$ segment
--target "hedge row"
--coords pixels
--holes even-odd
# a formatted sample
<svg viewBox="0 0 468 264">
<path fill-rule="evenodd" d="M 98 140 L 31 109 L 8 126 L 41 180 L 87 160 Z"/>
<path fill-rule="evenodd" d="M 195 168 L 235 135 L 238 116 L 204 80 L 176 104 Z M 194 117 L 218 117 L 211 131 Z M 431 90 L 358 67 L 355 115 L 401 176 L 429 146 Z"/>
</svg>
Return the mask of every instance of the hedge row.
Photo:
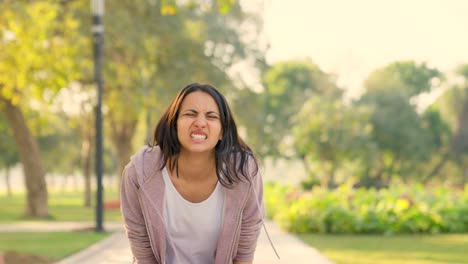
<svg viewBox="0 0 468 264">
<path fill-rule="evenodd" d="M 362 233 L 392 234 L 399 233 L 455 233 L 468 232 L 468 184 L 463 192 L 443 188 L 427 189 L 422 186 L 415 186 L 411 187 L 401 186 L 378 190 L 372 189 L 354 189 L 345 185 L 333 190 L 327 190 L 317 187 L 307 192 L 300 191 L 299 189 L 274 183 L 265 183 L 265 200 L 268 217 L 274 219 L 286 230 L 296 233 L 308 233 L 312 232 L 325 233 L 347 233 L 351 234 Z"/>
</svg>

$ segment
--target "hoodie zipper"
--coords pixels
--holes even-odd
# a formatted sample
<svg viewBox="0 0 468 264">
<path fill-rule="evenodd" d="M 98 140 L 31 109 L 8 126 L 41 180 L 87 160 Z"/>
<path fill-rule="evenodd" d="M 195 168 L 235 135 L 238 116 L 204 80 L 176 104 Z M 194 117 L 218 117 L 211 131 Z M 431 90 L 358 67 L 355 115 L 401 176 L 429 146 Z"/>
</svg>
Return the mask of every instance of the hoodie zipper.
<svg viewBox="0 0 468 264">
<path fill-rule="evenodd" d="M 242 210 L 239 214 L 237 221 L 236 230 L 236 231 L 234 234 L 234 238 L 231 244 L 230 251 L 229 249 L 229 253 L 227 256 L 226 263 L 233 263 L 233 254 L 236 238 L 238 237 L 238 233 L 240 232 L 242 220 Z M 244 208 L 247 202 L 248 198 L 249 195 L 247 195 L 245 199 L 241 208 Z M 253 189 L 254 189 L 253 185 L 251 183 L 250 188 Z"/>
<path fill-rule="evenodd" d="M 242 220 L 241 221 L 242 214 L 239 214 L 239 216 L 237 220 L 236 232 L 234 234 L 234 238 L 232 241 L 230 248 L 229 253 L 227 256 L 226 262 L 224 263 L 233 263 L 233 254 L 235 243 L 237 237 L 239 232 L 240 232 L 241 227 L 240 227 Z"/>
<path fill-rule="evenodd" d="M 147 231 L 148 237 L 152 251 L 155 247 L 153 241 L 151 225 L 148 223 L 147 218 L 148 220 L 146 209 L 142 210 L 143 217 Z M 140 188 L 140 195 L 138 195 L 140 205 L 141 203 L 142 205 L 141 194 L 142 196 L 142 191 Z M 161 263 L 162 263 L 162 259 L 160 258 L 159 260 L 157 259 L 155 260 L 157 261 Z M 157 257 L 155 254 L 155 258 L 157 258 Z M 160 257 L 162 256 L 158 256 Z"/>
</svg>

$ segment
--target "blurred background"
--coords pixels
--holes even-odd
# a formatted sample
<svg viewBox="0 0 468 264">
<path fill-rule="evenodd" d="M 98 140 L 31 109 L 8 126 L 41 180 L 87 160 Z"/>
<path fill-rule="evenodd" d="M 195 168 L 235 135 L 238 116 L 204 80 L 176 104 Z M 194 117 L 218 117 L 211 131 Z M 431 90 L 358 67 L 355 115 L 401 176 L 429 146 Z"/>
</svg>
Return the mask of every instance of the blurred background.
<svg viewBox="0 0 468 264">
<path fill-rule="evenodd" d="M 103 30 L 102 98 L 104 218 L 106 222 L 119 222 L 118 193 L 121 171 L 135 151 L 152 140 L 153 130 L 160 116 L 177 92 L 189 82 L 212 83 L 225 94 L 232 107 L 242 136 L 261 161 L 268 215 L 286 231 L 293 233 L 337 263 L 468 263 L 465 251 L 468 244 L 468 44 L 466 33 L 468 2 L 462 0 L 326 1 L 304 0 L 130 0 L 108 1 L 102 18 Z M 96 118 L 97 92 L 93 54 L 92 12 L 89 0 L 2 0 L 0 8 L 0 223 L 94 221 L 96 202 Z M 42 233 L 0 232 L 0 251 L 41 256 L 45 262 L 60 259 L 105 237 L 105 233 L 64 234 L 55 241 L 82 240 L 81 244 L 45 254 Z"/>
</svg>

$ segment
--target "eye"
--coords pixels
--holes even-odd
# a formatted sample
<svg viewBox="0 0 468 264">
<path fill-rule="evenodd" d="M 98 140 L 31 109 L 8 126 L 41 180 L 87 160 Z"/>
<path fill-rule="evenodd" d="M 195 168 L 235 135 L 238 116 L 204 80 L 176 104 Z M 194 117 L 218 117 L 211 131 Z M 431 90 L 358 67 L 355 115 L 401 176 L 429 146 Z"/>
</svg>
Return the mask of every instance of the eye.
<svg viewBox="0 0 468 264">
<path fill-rule="evenodd" d="M 207 118 L 210 119 L 219 119 L 218 116 L 214 115 L 207 115 Z"/>
<path fill-rule="evenodd" d="M 188 113 L 184 113 L 183 116 L 193 117 L 196 116 L 196 113 L 192 112 L 186 112 Z"/>
</svg>

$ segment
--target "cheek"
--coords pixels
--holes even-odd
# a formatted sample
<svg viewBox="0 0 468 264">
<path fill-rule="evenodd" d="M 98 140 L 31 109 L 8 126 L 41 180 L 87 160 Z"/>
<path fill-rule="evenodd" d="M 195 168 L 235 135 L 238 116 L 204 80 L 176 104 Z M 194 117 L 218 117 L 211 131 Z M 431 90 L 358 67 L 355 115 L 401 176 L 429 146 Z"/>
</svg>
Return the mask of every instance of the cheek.
<svg viewBox="0 0 468 264">
<path fill-rule="evenodd" d="M 179 136 L 180 134 L 183 130 L 184 129 L 184 125 L 183 122 L 179 122 L 179 120 L 176 125 L 176 132 Z"/>
<path fill-rule="evenodd" d="M 183 130 L 186 125 L 187 122 L 183 122 L 185 121 L 179 119 L 177 122 L 176 127 L 178 132 L 182 130 Z"/>
</svg>

